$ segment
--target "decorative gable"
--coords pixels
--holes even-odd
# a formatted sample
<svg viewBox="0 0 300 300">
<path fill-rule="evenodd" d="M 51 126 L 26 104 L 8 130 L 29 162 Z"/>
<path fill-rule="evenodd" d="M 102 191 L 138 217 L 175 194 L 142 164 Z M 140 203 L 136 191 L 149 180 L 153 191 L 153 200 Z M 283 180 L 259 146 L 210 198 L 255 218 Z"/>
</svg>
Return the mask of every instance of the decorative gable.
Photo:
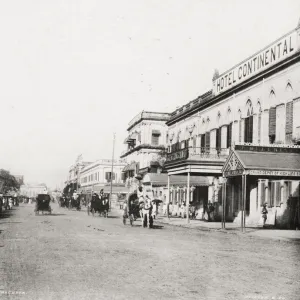
<svg viewBox="0 0 300 300">
<path fill-rule="evenodd" d="M 243 174 L 244 170 L 244 168 L 241 162 L 234 151 L 232 151 L 230 156 L 228 158 L 224 165 L 222 172 L 224 177 L 233 176 L 241 174 Z"/>
</svg>

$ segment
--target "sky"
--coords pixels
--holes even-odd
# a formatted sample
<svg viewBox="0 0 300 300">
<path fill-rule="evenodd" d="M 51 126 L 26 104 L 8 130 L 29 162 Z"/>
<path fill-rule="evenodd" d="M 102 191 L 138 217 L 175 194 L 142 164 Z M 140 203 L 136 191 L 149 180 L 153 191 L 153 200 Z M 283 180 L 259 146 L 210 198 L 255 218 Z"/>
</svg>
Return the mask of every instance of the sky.
<svg viewBox="0 0 300 300">
<path fill-rule="evenodd" d="M 0 137 L 0 167 L 8 170 L 13 174 L 23 174 L 27 183 L 45 183 L 50 187 L 61 187 L 67 178 L 69 167 L 74 164 L 78 155 L 82 154 L 85 161 L 112 158 L 113 132 L 116 132 L 115 159 L 125 148 L 124 141 L 128 124 L 133 117 L 143 110 L 152 111 L 170 112 L 212 88 L 212 78 L 215 68 L 222 73 L 296 27 L 300 17 L 300 0 L 275 1 L 271 0 L 143 0 L 50 0 L 12 0 L 0 2 L 0 107 L 2 127 Z"/>
</svg>

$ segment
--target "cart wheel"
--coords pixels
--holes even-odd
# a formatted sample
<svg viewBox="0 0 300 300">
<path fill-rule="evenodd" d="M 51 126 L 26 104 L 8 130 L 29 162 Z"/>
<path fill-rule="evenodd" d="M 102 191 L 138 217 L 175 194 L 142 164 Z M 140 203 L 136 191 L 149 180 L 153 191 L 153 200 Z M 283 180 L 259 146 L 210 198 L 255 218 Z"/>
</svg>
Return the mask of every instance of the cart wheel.
<svg viewBox="0 0 300 300">
<path fill-rule="evenodd" d="M 93 207 L 92 211 L 92 215 L 94 218 L 95 211 Z"/>
<path fill-rule="evenodd" d="M 123 216 L 123 224 L 126 225 L 126 217 Z"/>
<path fill-rule="evenodd" d="M 133 219 L 131 215 L 130 218 L 130 225 L 133 226 Z"/>
<path fill-rule="evenodd" d="M 106 211 L 104 211 L 104 217 L 107 218 L 108 216 L 108 212 Z"/>
<path fill-rule="evenodd" d="M 87 209 L 87 214 L 90 215 L 90 210 L 88 206 Z"/>
</svg>

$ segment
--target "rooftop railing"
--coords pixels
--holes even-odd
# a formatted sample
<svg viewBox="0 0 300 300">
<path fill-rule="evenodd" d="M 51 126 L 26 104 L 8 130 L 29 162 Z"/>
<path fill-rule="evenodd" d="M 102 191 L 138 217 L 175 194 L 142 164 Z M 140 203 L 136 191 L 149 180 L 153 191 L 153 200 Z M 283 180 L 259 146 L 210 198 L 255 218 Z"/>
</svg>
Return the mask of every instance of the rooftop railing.
<svg viewBox="0 0 300 300">
<path fill-rule="evenodd" d="M 197 147 L 192 147 L 192 146 L 187 148 L 181 149 L 169 153 L 168 152 L 166 161 L 169 162 L 179 160 L 197 160 L 216 161 L 225 162 L 225 161 L 229 154 L 229 148 L 219 148 Z"/>
<path fill-rule="evenodd" d="M 169 113 L 151 112 L 142 112 L 137 115 L 129 122 L 128 126 L 129 128 L 131 127 L 140 120 L 149 118 L 147 119 L 163 120 L 167 121 L 170 117 L 170 115 Z"/>
</svg>

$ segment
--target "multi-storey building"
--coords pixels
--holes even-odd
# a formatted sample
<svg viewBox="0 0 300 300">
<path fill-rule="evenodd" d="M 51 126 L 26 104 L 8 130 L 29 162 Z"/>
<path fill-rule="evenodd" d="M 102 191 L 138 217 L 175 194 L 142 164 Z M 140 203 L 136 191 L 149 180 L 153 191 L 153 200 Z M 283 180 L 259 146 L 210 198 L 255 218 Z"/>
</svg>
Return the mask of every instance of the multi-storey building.
<svg viewBox="0 0 300 300">
<path fill-rule="evenodd" d="M 124 177 L 127 186 L 132 190 L 136 189 L 139 181 L 135 179 L 137 175 L 141 179 L 143 175 L 149 172 L 152 173 L 161 173 L 163 164 L 161 152 L 164 152 L 167 139 L 166 135 L 167 131 L 166 121 L 169 119 L 170 115 L 167 113 L 163 113 L 142 111 L 130 121 L 127 129 L 128 135 L 124 142 L 126 144 L 126 148 L 122 153 L 120 157 L 128 162 L 123 171 Z"/>
<path fill-rule="evenodd" d="M 114 160 L 113 167 L 113 175 L 112 172 L 112 160 L 108 159 L 101 159 L 87 165 L 81 169 L 80 174 L 80 184 L 81 188 L 80 191 L 89 194 L 94 191 L 98 191 L 111 183 L 111 179 L 114 186 L 114 191 L 116 191 L 116 186 L 124 186 L 124 181 L 121 175 L 123 170 L 127 163 L 123 160 Z"/>
<path fill-rule="evenodd" d="M 300 140 L 300 23 L 298 27 L 221 75 L 214 74 L 212 89 L 172 113 L 168 122 L 168 154 L 165 166 L 169 176 L 181 174 L 187 175 L 186 189 L 190 190 L 190 175 L 205 176 L 210 184 L 206 187 L 196 187 L 193 192 L 183 194 L 179 191 L 169 191 L 169 201 L 175 203 L 191 200 L 192 196 L 201 217 L 210 201 L 215 206 L 214 215 L 219 218 L 225 211 L 226 219 L 256 224 L 261 222 L 261 207 L 267 201 L 268 209 L 268 223 L 287 227 L 293 218 L 293 207 L 299 205 L 300 153 L 299 146 L 295 146 Z"/>
<path fill-rule="evenodd" d="M 79 155 L 75 163 L 69 169 L 67 180 L 66 179 L 65 184 L 67 188 L 70 192 L 75 190 L 79 189 L 80 182 L 80 178 L 81 170 L 85 167 L 92 163 L 93 162 L 89 162 L 83 161 L 82 155 Z"/>
</svg>

